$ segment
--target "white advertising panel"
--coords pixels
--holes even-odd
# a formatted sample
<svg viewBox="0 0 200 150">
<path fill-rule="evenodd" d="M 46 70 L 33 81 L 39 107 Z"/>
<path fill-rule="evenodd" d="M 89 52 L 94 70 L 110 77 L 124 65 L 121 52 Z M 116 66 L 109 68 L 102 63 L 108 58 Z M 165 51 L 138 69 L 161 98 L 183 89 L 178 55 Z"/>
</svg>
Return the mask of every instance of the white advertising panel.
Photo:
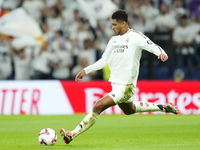
<svg viewBox="0 0 200 150">
<path fill-rule="evenodd" d="M 3 82 L 0 82 L 0 114 L 9 115 L 13 114 L 15 115 L 22 114 L 31 115 L 29 114 L 50 115 L 72 114 L 74 113 L 70 103 L 61 85 L 60 81 L 7 81 Z"/>
</svg>

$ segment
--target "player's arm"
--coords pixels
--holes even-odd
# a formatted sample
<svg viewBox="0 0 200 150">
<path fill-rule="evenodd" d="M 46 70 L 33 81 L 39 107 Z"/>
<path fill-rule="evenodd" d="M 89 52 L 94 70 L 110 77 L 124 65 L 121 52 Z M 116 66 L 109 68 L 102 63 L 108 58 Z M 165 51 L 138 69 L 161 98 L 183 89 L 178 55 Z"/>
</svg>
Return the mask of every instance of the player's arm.
<svg viewBox="0 0 200 150">
<path fill-rule="evenodd" d="M 147 37 L 144 35 L 143 34 L 139 35 L 139 39 L 138 37 L 139 43 L 138 41 L 140 49 L 145 50 L 156 55 L 157 56 L 159 57 L 157 58 L 164 62 L 167 60 L 168 60 L 168 56 L 164 50 L 158 45 L 153 42 Z"/>
<path fill-rule="evenodd" d="M 76 75 L 75 81 L 80 81 L 83 77 L 84 76 L 87 74 L 89 74 L 91 72 L 102 69 L 103 68 L 108 65 L 108 61 L 111 51 L 111 41 L 109 41 L 109 42 L 104 53 L 103 52 L 102 58 L 98 60 L 98 61 L 93 64 L 88 66 L 88 67 L 85 68 L 80 72 Z"/>
</svg>

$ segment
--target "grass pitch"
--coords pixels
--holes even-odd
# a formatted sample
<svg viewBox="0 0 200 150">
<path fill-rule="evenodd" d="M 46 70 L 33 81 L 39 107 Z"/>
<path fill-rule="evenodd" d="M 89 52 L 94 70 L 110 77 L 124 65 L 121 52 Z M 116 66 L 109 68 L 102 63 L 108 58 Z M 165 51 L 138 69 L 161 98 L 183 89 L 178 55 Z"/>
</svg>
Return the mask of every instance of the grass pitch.
<svg viewBox="0 0 200 150">
<path fill-rule="evenodd" d="M 87 131 L 72 141 L 69 145 L 65 145 L 59 133 L 60 128 L 64 127 L 66 129 L 72 130 L 78 125 L 85 115 L 81 114 L 75 114 L 77 115 L 61 116 L 28 116 L 24 115 L 14 116 L 0 116 L 0 150 L 58 150 L 62 149 L 71 150 L 170 150 L 174 149 L 179 150 L 200 150 L 200 115 L 133 115 L 129 116 L 121 115 L 101 115 L 95 125 Z M 58 138 L 56 144 L 52 146 L 43 146 L 38 143 L 38 134 L 42 129 L 48 127 L 54 129 L 58 135 Z"/>
</svg>

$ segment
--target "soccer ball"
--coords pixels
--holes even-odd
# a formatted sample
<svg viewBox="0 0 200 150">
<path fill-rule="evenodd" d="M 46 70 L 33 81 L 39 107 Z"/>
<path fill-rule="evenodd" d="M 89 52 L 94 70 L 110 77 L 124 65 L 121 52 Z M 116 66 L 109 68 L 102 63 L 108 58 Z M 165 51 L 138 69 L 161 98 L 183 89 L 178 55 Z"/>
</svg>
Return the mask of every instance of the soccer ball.
<svg viewBox="0 0 200 150">
<path fill-rule="evenodd" d="M 44 128 L 46 129 L 42 129 L 39 134 L 38 137 L 38 139 L 41 145 L 47 145 L 45 146 L 50 145 L 54 145 L 56 143 L 57 139 L 57 135 L 55 131 L 53 129 L 49 128 Z"/>
</svg>

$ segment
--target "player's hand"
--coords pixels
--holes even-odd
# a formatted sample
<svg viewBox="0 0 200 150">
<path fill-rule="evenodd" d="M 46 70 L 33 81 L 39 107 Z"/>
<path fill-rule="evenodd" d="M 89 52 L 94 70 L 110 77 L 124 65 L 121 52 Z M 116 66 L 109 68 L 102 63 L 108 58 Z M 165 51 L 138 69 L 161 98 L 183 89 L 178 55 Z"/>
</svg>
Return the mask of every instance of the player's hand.
<svg viewBox="0 0 200 150">
<path fill-rule="evenodd" d="M 161 59 L 161 61 L 166 62 L 164 61 L 168 60 L 168 55 L 165 53 L 161 53 L 158 57 L 158 59 Z"/>
<path fill-rule="evenodd" d="M 83 76 L 87 75 L 86 74 L 85 70 L 83 70 L 77 74 L 75 80 L 76 81 L 82 81 L 80 80 L 84 77 Z"/>
</svg>

